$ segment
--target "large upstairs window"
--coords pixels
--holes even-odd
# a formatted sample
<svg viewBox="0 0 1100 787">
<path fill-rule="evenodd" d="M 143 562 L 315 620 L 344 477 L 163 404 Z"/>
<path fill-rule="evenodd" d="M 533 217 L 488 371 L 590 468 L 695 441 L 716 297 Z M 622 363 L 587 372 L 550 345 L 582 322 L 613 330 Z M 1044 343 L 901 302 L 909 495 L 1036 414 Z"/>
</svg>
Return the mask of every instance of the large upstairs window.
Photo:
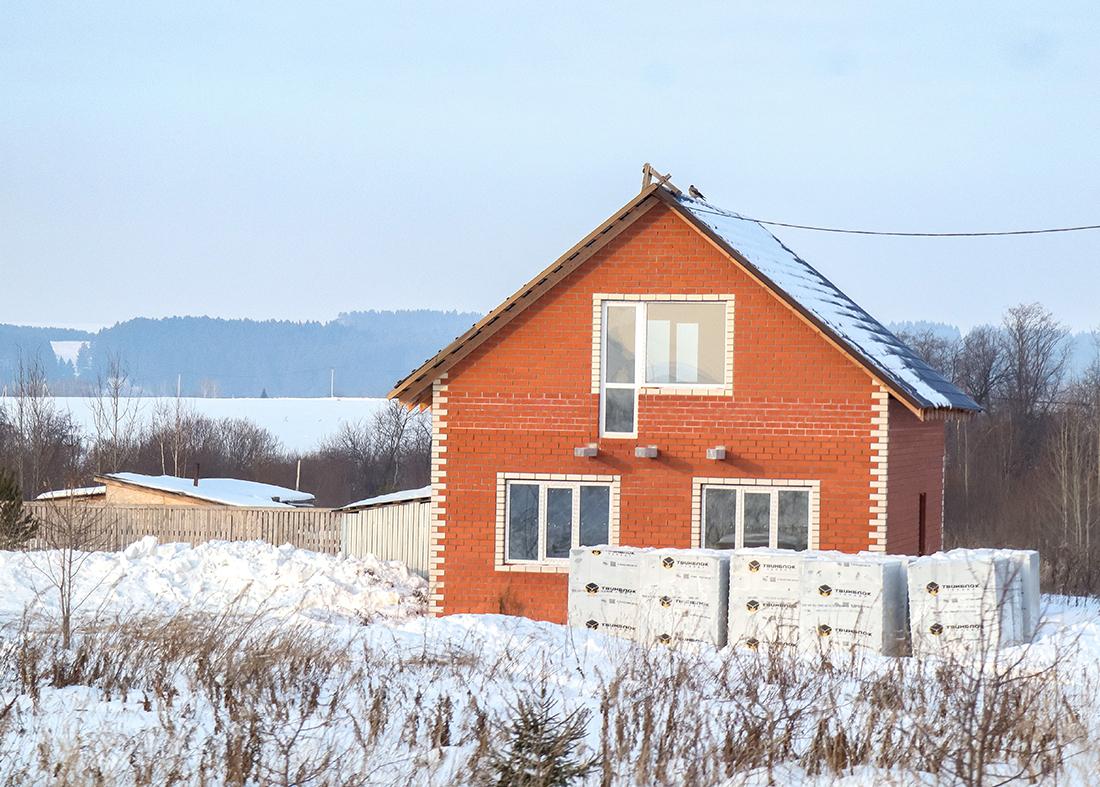
<svg viewBox="0 0 1100 787">
<path fill-rule="evenodd" d="M 724 301 L 623 301 L 607 300 L 602 303 L 602 321 L 600 426 L 602 435 L 616 437 L 634 437 L 637 433 L 637 415 L 638 393 L 641 388 L 699 389 L 723 389 L 728 376 L 727 305 Z"/>
</svg>

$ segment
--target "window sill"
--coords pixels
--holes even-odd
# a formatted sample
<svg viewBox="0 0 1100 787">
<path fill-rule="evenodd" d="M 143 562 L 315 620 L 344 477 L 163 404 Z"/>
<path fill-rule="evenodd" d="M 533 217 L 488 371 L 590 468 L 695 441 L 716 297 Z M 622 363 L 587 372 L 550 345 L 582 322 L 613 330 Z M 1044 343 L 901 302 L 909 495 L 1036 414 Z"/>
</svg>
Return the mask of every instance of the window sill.
<svg viewBox="0 0 1100 787">
<path fill-rule="evenodd" d="M 732 386 L 717 385 L 711 386 L 669 385 L 646 385 L 639 388 L 639 394 L 644 395 L 668 395 L 691 396 L 733 396 Z"/>
<path fill-rule="evenodd" d="M 569 564 L 531 563 L 507 563 L 495 565 L 495 570 L 505 572 L 539 573 L 568 574 L 569 570 Z"/>
<path fill-rule="evenodd" d="M 569 562 L 537 562 L 506 562 L 506 564 L 501 564 L 496 566 L 496 571 L 518 571 L 524 573 L 569 573 Z"/>
</svg>

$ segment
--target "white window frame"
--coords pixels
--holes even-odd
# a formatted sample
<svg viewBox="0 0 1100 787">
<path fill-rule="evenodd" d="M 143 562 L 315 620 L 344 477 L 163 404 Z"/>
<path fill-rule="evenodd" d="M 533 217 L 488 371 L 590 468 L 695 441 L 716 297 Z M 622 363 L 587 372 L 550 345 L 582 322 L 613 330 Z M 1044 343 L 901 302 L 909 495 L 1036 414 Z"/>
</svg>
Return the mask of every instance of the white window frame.
<svg viewBox="0 0 1100 787">
<path fill-rule="evenodd" d="M 736 490 L 738 495 L 735 516 L 735 548 L 744 548 L 744 493 L 767 493 L 771 495 L 769 527 L 769 548 L 776 548 L 778 536 L 778 493 L 784 491 L 802 491 L 809 492 L 807 532 L 807 550 L 818 549 L 820 530 L 820 482 L 815 480 L 729 479 L 695 479 L 693 498 L 693 527 L 692 542 L 699 547 L 705 547 L 706 527 L 705 519 L 706 513 L 705 497 L 709 489 L 719 488 Z"/>
<path fill-rule="evenodd" d="M 644 318 L 639 315 L 644 311 L 643 302 L 620 301 L 609 300 L 602 303 L 601 325 L 603 326 L 601 341 L 601 365 L 599 411 L 599 427 L 601 436 L 620 438 L 637 438 L 639 392 L 644 383 L 644 340 L 645 342 Z M 618 308 L 632 308 L 634 312 L 635 328 L 635 348 L 634 383 L 613 383 L 607 381 L 607 354 L 608 326 L 607 313 L 609 307 Z M 606 391 L 610 389 L 633 389 L 633 415 L 634 429 L 629 432 L 610 432 L 605 428 L 606 414 Z"/>
<path fill-rule="evenodd" d="M 594 349 L 594 392 L 599 392 L 599 436 L 617 439 L 636 439 L 638 435 L 639 409 L 640 395 L 644 393 L 708 395 L 732 395 L 732 365 L 733 295 L 708 296 L 702 295 L 634 296 L 596 295 L 595 326 L 599 340 Z M 722 381 L 714 383 L 652 382 L 646 379 L 648 340 L 648 305 L 666 303 L 698 304 L 719 303 L 725 304 L 723 370 Z M 633 383 L 615 383 L 606 381 L 607 335 L 607 307 L 633 307 L 635 316 L 635 363 Z M 629 432 L 611 432 L 606 429 L 606 393 L 607 389 L 634 390 L 634 429 Z"/>
<path fill-rule="evenodd" d="M 560 573 L 568 572 L 569 559 L 546 557 L 546 520 L 547 490 L 553 488 L 567 488 L 572 490 L 571 548 L 578 545 L 580 533 L 580 489 L 585 486 L 600 486 L 609 488 L 608 544 L 617 545 L 619 537 L 619 498 L 620 476 L 498 473 L 497 488 L 497 534 L 496 569 L 506 571 L 548 571 Z M 537 558 L 533 560 L 519 560 L 508 557 L 510 544 L 510 499 L 509 488 L 513 483 L 539 486 L 538 519 L 538 543 Z"/>
</svg>

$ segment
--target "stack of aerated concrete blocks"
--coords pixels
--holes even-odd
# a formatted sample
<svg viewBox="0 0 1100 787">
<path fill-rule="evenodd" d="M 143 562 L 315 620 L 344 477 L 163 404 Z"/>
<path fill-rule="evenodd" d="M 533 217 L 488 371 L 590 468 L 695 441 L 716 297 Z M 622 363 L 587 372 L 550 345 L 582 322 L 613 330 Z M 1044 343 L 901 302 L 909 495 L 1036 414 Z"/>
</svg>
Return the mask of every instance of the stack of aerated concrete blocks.
<svg viewBox="0 0 1100 787">
<path fill-rule="evenodd" d="M 913 560 L 908 569 L 908 592 L 910 608 L 910 632 L 914 653 L 932 653 L 951 648 L 988 649 L 1029 641 L 1034 637 L 1039 617 L 1039 557 L 1037 552 L 1020 550 L 954 550 Z"/>
<path fill-rule="evenodd" d="M 632 639 L 637 639 L 639 590 L 641 579 L 641 560 L 646 551 L 625 547 L 598 546 L 589 548 L 574 548 L 571 552 L 568 591 L 568 619 L 571 625 L 605 632 Z"/>
<path fill-rule="evenodd" d="M 728 642 L 733 646 L 755 650 L 762 644 L 771 642 L 790 643 L 797 641 L 800 613 L 802 565 L 806 553 L 784 550 L 751 548 L 734 550 L 731 557 L 728 629 Z"/>
<path fill-rule="evenodd" d="M 813 643 L 820 647 L 856 648 L 890 656 L 906 655 L 908 637 L 906 613 L 906 564 L 904 558 L 873 554 L 848 555 L 840 553 L 808 553 L 802 564 L 800 617 L 800 643 L 809 646 Z"/>
<path fill-rule="evenodd" d="M 638 607 L 638 642 L 686 646 L 710 645 L 720 647 L 726 644 L 727 628 L 727 603 L 729 595 L 729 552 L 717 550 L 654 549 L 642 553 L 640 600 Z"/>
<path fill-rule="evenodd" d="M 707 550 L 649 549 L 600 546 L 573 549 L 570 557 L 569 624 L 602 631 L 650 644 L 758 648 L 767 643 L 900 655 L 930 652 L 960 646 L 1000 646 L 1032 639 L 1039 616 L 1039 560 L 1037 552 L 1005 550 L 959 550 L 918 558 L 867 553 L 810 552 L 770 549 Z"/>
</svg>

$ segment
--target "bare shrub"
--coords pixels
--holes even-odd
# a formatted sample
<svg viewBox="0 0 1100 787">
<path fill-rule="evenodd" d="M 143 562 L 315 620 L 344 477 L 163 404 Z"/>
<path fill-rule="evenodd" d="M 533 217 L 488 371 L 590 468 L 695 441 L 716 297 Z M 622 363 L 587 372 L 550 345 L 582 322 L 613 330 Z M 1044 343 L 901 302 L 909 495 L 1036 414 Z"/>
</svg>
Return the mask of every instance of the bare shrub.
<svg viewBox="0 0 1100 787">
<path fill-rule="evenodd" d="M 594 648 L 526 635 L 425 639 L 417 644 L 379 627 L 365 628 L 363 641 L 230 608 L 218 616 L 181 614 L 168 619 L 83 620 L 70 649 L 29 622 L 0 636 L 0 684 L 16 702 L 0 703 L 0 782 L 20 782 L 85 783 L 138 784 L 530 784 L 673 785 L 752 781 L 785 783 L 806 775 L 828 781 L 865 767 L 888 769 L 894 778 L 915 783 L 934 778 L 971 785 L 999 784 L 1011 779 L 1051 782 L 1065 778 L 1067 761 L 1100 762 L 1090 708 L 1096 680 L 1073 672 L 1081 662 L 1072 641 L 1032 654 L 893 659 L 809 656 L 784 647 L 694 654 L 603 642 Z M 127 711 L 129 722 L 116 728 L 105 716 L 61 729 L 50 719 L 59 691 L 75 688 Z M 580 679 L 582 693 L 558 687 Z"/>
</svg>

